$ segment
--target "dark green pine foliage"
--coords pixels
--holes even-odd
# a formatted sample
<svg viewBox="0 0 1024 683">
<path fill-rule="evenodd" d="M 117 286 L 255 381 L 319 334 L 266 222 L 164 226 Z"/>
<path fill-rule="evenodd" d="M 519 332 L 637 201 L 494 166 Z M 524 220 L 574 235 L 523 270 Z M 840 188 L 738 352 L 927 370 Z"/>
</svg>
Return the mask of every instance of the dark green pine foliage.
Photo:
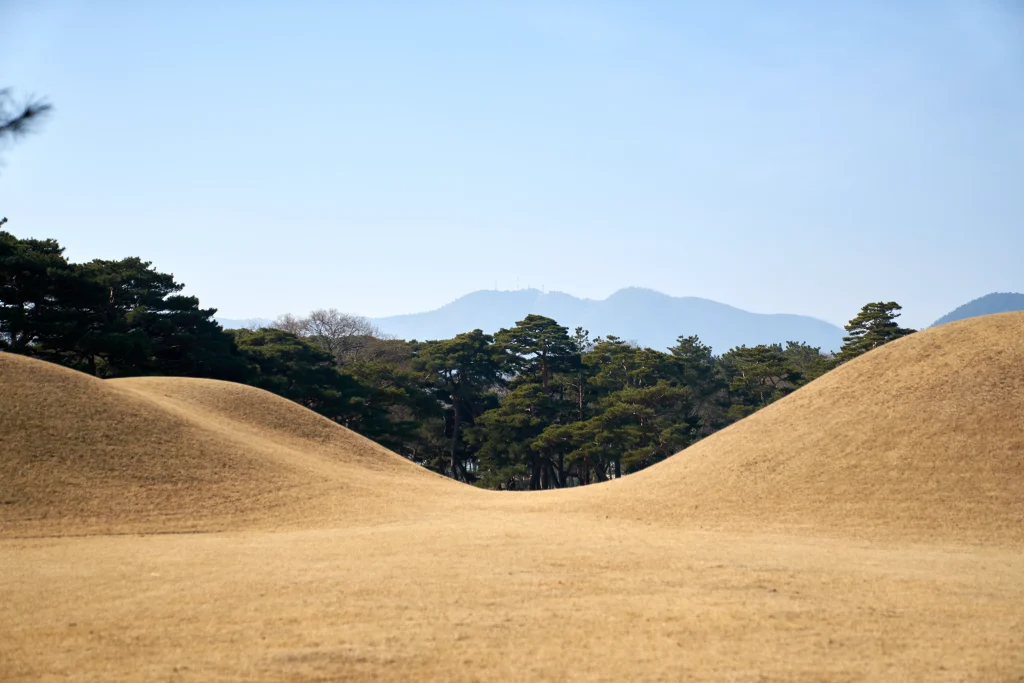
<svg viewBox="0 0 1024 683">
<path fill-rule="evenodd" d="M 692 442 L 697 421 L 690 416 L 692 406 L 689 389 L 662 380 L 651 386 L 625 389 L 609 395 L 600 402 L 601 412 L 590 420 L 595 425 L 594 438 L 606 451 L 611 453 L 615 477 L 637 471 L 662 460 L 683 449 Z"/>
<path fill-rule="evenodd" d="M 500 404 L 482 414 L 467 435 L 477 449 L 481 486 L 491 487 L 540 489 L 565 486 L 564 468 L 557 468 L 551 453 L 534 447 L 537 440 L 545 430 L 557 420 L 561 405 L 558 397 L 545 390 L 540 383 L 520 382 L 500 398 Z"/>
<path fill-rule="evenodd" d="M 535 441 L 549 426 L 578 419 L 581 366 L 579 348 L 585 341 L 585 332 L 578 330 L 575 338 L 570 336 L 567 329 L 552 319 L 532 313 L 509 329 L 502 329 L 495 337 L 495 346 L 502 350 L 509 392 L 501 397 L 499 406 L 483 415 L 467 436 L 477 445 L 482 485 L 516 487 L 518 482 L 531 489 L 562 487 L 566 485 L 565 463 L 561 453 L 551 453 L 545 448 L 536 446 Z"/>
<path fill-rule="evenodd" d="M 670 347 L 669 351 L 673 356 L 677 382 L 691 390 L 691 398 L 694 411 L 692 417 L 698 419 L 697 436 L 706 436 L 728 424 L 727 412 L 729 405 L 728 384 L 723 377 L 718 359 L 713 355 L 711 347 L 703 344 L 697 336 L 679 336 L 676 346 Z"/>
<path fill-rule="evenodd" d="M 900 327 L 896 320 L 903 308 L 895 302 L 873 302 L 865 305 L 857 316 L 852 319 L 845 327 L 848 333 L 837 357 L 838 363 L 845 363 L 877 347 L 912 333 L 916 330 Z"/>
<path fill-rule="evenodd" d="M 74 291 L 74 282 L 69 282 L 71 266 L 63 256 L 63 248 L 54 240 L 19 239 L 7 232 L 0 231 L 0 350 L 29 355 L 40 355 L 43 348 L 59 347 L 67 333 L 68 325 L 74 326 L 80 315 L 63 304 Z"/>
<path fill-rule="evenodd" d="M 494 345 L 494 338 L 478 330 L 461 334 L 452 339 L 426 342 L 417 347 L 414 366 L 437 400 L 444 406 L 446 411 L 445 434 L 449 440 L 448 459 L 442 471 L 453 478 L 465 481 L 471 481 L 470 469 L 466 465 L 475 461 L 475 457 L 462 436 L 465 428 L 472 427 L 477 419 L 488 409 L 498 404 L 492 392 L 504 383 L 504 377 L 508 364 L 501 350 Z"/>
<path fill-rule="evenodd" d="M 590 420 L 594 428 L 592 434 L 601 451 L 611 454 L 608 472 L 594 472 L 597 479 L 632 472 L 659 461 L 684 448 L 692 442 L 699 422 L 692 390 L 683 384 L 684 367 L 678 356 L 650 349 L 637 347 L 610 336 L 605 340 L 599 341 L 583 361 L 597 368 L 591 383 L 595 389 L 596 406 L 595 415 Z"/>
<path fill-rule="evenodd" d="M 614 337 L 597 341 L 582 358 L 583 366 L 591 370 L 588 380 L 588 417 L 582 420 L 551 425 L 532 445 L 534 449 L 556 454 L 565 460 L 565 470 L 573 472 L 573 483 L 586 484 L 593 480 L 601 481 L 646 467 L 682 449 L 694 440 L 700 421 L 690 389 L 680 383 L 683 371 L 678 360 L 669 354 L 630 345 Z"/>
<path fill-rule="evenodd" d="M 526 318 L 520 321 L 511 329 L 503 329 L 494 337 L 497 345 L 507 351 L 513 372 L 519 377 L 525 377 L 540 384 L 545 392 L 549 392 L 552 373 L 572 372 L 580 361 L 577 349 L 577 341 L 570 337 L 567 329 L 550 318 L 530 313 Z"/>
<path fill-rule="evenodd" d="M 367 392 L 354 378 L 338 370 L 334 356 L 318 348 L 309 342 L 291 333 L 271 328 L 255 330 L 232 330 L 238 347 L 251 366 L 248 383 L 295 402 L 343 425 L 355 427 L 365 417 L 360 400 Z"/>
<path fill-rule="evenodd" d="M 42 100 L 30 98 L 22 102 L 17 102 L 13 94 L 9 88 L 0 88 L 0 144 L 8 140 L 20 137 L 30 132 L 53 109 L 50 104 Z"/>
<path fill-rule="evenodd" d="M 652 385 L 660 379 L 676 379 L 677 372 L 672 357 L 668 354 L 651 349 L 636 346 L 611 335 L 603 339 L 598 338 L 590 350 L 583 358 L 583 363 L 590 367 L 594 373 L 589 383 L 595 395 L 600 396 L 627 388 L 638 388 Z"/>
<path fill-rule="evenodd" d="M 572 336 L 572 347 L 574 356 L 579 359 L 572 369 L 565 373 L 563 377 L 563 388 L 573 405 L 574 414 L 572 419 L 579 421 L 585 419 L 586 409 L 586 400 L 589 381 L 593 374 L 592 369 L 582 362 L 582 358 L 593 347 L 593 343 L 590 339 L 589 332 L 581 327 L 576 327 Z"/>
<path fill-rule="evenodd" d="M 597 428 L 595 434 L 606 450 L 614 453 L 612 460 L 614 476 L 631 473 L 663 460 L 692 444 L 698 421 L 691 416 L 691 402 L 688 388 L 660 382 L 654 386 L 641 389 L 627 389 L 607 397 L 601 404 L 602 411 L 592 420 Z"/>
<path fill-rule="evenodd" d="M 157 374 L 204 377 L 243 381 L 248 367 L 231 339 L 212 318 L 216 310 L 200 308 L 198 298 L 179 295 L 183 286 L 170 275 L 158 272 L 138 258 L 77 264 L 68 264 L 56 240 L 19 239 L 8 233 L 0 233 L 0 348 L 56 362 L 103 377 Z"/>
<path fill-rule="evenodd" d="M 233 341 L 212 318 L 217 309 L 200 309 L 198 298 L 180 295 L 184 285 L 175 281 L 172 275 L 158 272 L 148 263 L 133 257 L 117 261 L 97 260 L 74 267 L 80 289 L 75 303 L 86 323 L 85 328 L 68 350 L 82 368 L 93 374 L 108 377 L 161 374 L 215 378 L 244 381 L 247 365 L 235 349 Z"/>
<path fill-rule="evenodd" d="M 731 404 L 728 413 L 730 421 L 739 420 L 792 392 L 803 383 L 803 377 L 786 355 L 780 344 L 751 346 L 742 346 L 732 349 L 721 357 L 720 361 L 724 377 L 728 384 Z"/>
<path fill-rule="evenodd" d="M 788 341 L 783 353 L 792 368 L 800 374 L 800 385 L 810 382 L 826 373 L 835 366 L 835 358 L 822 353 L 820 349 L 801 342 Z"/>
<path fill-rule="evenodd" d="M 346 362 L 342 368 L 364 387 L 365 393 L 361 399 L 366 417 L 356 430 L 413 461 L 437 470 L 447 450 L 444 435 L 444 410 L 434 396 L 427 390 L 413 367 L 415 345 L 406 341 L 369 339 L 358 355 L 357 359 Z"/>
<path fill-rule="evenodd" d="M 550 426 L 534 441 L 533 448 L 545 449 L 547 453 L 559 458 L 564 464 L 566 471 L 571 473 L 570 479 L 573 484 L 584 485 L 596 481 L 605 481 L 620 461 L 621 452 L 615 450 L 613 441 L 606 432 L 603 425 L 598 420 L 589 419 Z"/>
</svg>

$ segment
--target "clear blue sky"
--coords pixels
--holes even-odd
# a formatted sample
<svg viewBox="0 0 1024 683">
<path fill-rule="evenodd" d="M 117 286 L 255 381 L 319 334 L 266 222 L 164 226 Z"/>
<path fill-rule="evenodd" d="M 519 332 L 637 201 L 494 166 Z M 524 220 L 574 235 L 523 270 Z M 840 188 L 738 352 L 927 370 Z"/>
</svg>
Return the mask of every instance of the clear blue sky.
<svg viewBox="0 0 1024 683">
<path fill-rule="evenodd" d="M 896 300 L 904 306 L 904 323 L 919 328 L 968 299 L 993 291 L 1024 291 L 1024 6 L 1014 0 L 805 2 L 322 2 L 57 2 L 0 0 L 0 85 L 49 97 L 56 110 L 41 132 L 2 152 L 0 211 L 16 236 L 58 237 L 73 260 L 142 255 L 227 317 L 272 316 L 327 306 L 373 316 L 432 309 L 474 289 L 535 286 L 599 299 L 624 286 L 646 286 L 674 295 L 699 295 L 758 312 L 800 312 L 843 324 L 868 300 Z"/>
</svg>

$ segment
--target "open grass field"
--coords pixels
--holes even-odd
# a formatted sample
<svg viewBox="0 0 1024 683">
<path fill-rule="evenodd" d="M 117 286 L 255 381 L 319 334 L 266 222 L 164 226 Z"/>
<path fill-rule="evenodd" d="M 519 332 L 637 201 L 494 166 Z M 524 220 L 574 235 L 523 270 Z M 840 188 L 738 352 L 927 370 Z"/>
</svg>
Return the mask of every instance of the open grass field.
<svg viewBox="0 0 1024 683">
<path fill-rule="evenodd" d="M 913 335 L 872 352 L 659 465 L 617 481 L 572 490 L 516 493 L 480 491 L 443 479 L 293 404 L 255 389 L 212 381 L 147 378 L 104 382 L 41 362 L 0 355 L 0 680 L 593 681 L 1024 681 L 1024 314 L 1005 314 L 958 322 Z"/>
</svg>

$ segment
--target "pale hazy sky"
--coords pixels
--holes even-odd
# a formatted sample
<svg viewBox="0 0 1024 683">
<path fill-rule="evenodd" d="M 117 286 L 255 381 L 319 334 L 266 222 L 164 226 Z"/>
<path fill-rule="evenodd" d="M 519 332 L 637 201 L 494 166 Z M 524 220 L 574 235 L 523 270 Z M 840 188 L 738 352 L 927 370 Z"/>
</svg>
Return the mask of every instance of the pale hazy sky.
<svg viewBox="0 0 1024 683">
<path fill-rule="evenodd" d="M 432 309 L 474 289 L 533 285 L 599 299 L 626 285 L 706 297 L 755 311 L 803 313 L 843 324 L 868 300 L 897 300 L 909 326 L 922 327 L 960 303 L 992 291 L 1024 291 L 1024 6 L 1015 0 L 794 2 L 370 2 L 59 2 L 0 0 L 0 85 L 49 97 L 55 112 L 40 133 L 2 151 L 0 210 L 14 235 L 59 238 L 73 261 L 139 255 L 170 272 L 223 317 L 265 316 L 326 306 L 373 316 Z"/>
</svg>

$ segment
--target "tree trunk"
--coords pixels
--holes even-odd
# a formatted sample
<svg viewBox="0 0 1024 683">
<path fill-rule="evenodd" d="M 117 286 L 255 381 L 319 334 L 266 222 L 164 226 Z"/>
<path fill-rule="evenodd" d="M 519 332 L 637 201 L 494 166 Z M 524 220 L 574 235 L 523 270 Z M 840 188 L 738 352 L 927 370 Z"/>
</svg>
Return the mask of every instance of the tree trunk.
<svg viewBox="0 0 1024 683">
<path fill-rule="evenodd" d="M 28 325 L 25 321 L 25 307 L 24 303 L 20 303 L 17 308 L 17 312 L 12 319 L 19 321 L 21 326 L 20 333 L 11 328 L 10 334 L 11 342 L 11 351 L 18 353 L 24 353 L 32 339 L 32 336 L 27 329 Z"/>
<path fill-rule="evenodd" d="M 532 464 L 532 469 L 530 482 L 529 486 L 531 490 L 538 490 L 540 485 L 540 464 L 539 459 L 535 458 Z"/>
<path fill-rule="evenodd" d="M 564 486 L 559 475 L 556 474 L 553 462 L 550 459 L 545 463 L 548 470 L 548 480 L 549 484 L 548 488 L 561 488 Z"/>
<path fill-rule="evenodd" d="M 460 412 L 458 406 L 458 401 L 454 394 L 452 394 L 453 408 L 454 417 L 453 418 L 453 432 L 450 453 L 450 460 L 451 474 L 452 478 L 458 480 L 458 471 L 457 448 L 460 429 Z"/>
<path fill-rule="evenodd" d="M 583 422 L 584 416 L 584 391 L 583 382 L 584 382 L 582 374 L 579 379 L 578 408 L 578 419 Z"/>
<path fill-rule="evenodd" d="M 621 462 L 619 458 L 616 458 L 614 462 L 615 478 L 619 478 L 622 476 L 621 471 Z"/>
<path fill-rule="evenodd" d="M 560 453 L 558 457 L 558 482 L 559 488 L 565 488 L 566 484 L 566 473 L 564 465 L 564 454 Z"/>
</svg>

